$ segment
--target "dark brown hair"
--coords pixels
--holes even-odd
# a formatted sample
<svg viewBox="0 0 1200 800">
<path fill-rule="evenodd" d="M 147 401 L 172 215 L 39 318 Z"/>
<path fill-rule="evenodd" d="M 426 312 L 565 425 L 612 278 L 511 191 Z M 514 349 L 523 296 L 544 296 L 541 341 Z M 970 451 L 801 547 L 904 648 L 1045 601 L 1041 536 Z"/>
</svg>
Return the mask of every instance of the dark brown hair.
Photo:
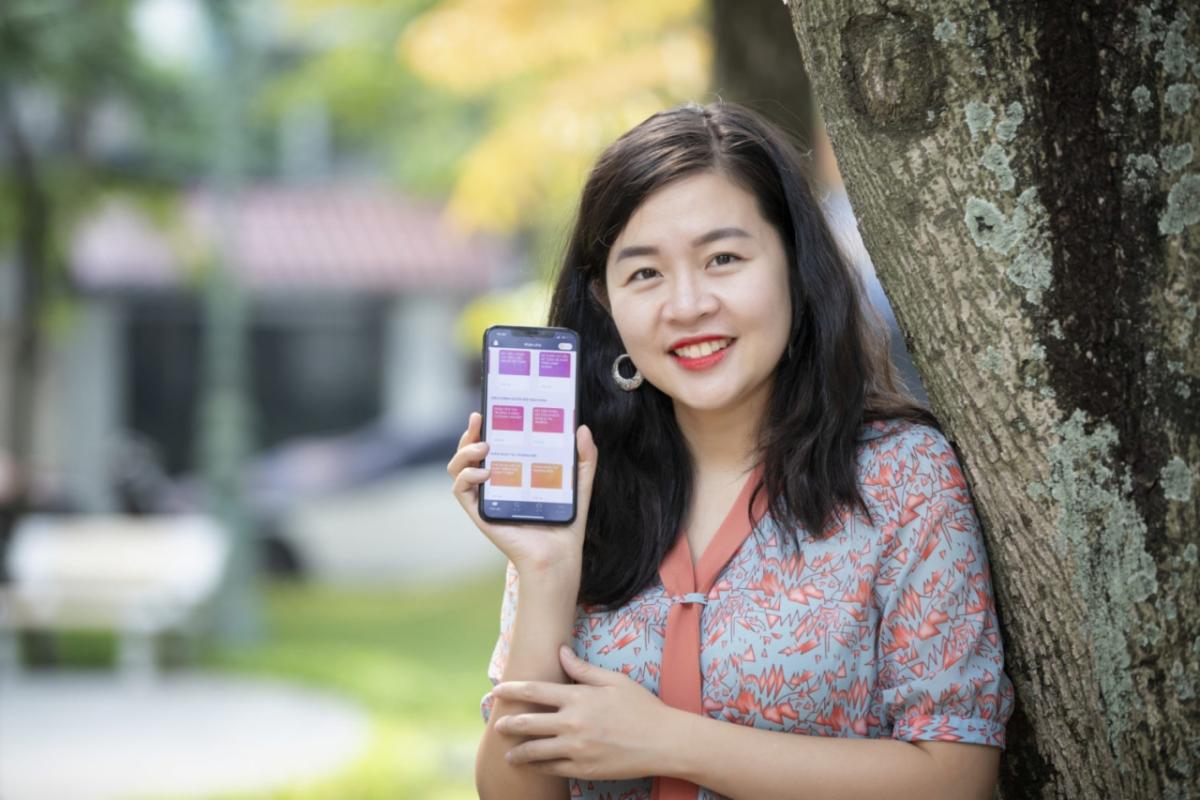
<svg viewBox="0 0 1200 800">
<path fill-rule="evenodd" d="M 668 183 L 704 171 L 718 172 L 756 196 L 760 213 L 778 232 L 786 248 L 792 315 L 788 350 L 775 371 L 767 413 L 757 440 L 765 478 L 753 490 L 767 492 L 770 516 L 798 535 L 822 535 L 831 517 L 841 509 L 858 507 L 870 516 L 857 484 L 857 442 L 862 424 L 876 420 L 902 418 L 940 428 L 931 412 L 911 397 L 899 381 L 889 357 L 886 328 L 865 297 L 860 278 L 838 248 L 812 192 L 804 161 L 787 136 L 751 109 L 722 100 L 705 106 L 689 103 L 654 114 L 612 143 L 599 157 L 588 178 L 553 293 L 548 324 L 572 328 L 580 334 L 581 423 L 589 425 L 600 453 L 587 522 L 579 602 L 616 608 L 656 581 L 661 561 L 675 541 L 692 496 L 694 462 L 676 422 L 671 398 L 647 382 L 631 393 L 618 389 L 611 377 L 612 363 L 625 350 L 604 298 L 605 270 L 610 248 L 641 202 Z"/>
</svg>

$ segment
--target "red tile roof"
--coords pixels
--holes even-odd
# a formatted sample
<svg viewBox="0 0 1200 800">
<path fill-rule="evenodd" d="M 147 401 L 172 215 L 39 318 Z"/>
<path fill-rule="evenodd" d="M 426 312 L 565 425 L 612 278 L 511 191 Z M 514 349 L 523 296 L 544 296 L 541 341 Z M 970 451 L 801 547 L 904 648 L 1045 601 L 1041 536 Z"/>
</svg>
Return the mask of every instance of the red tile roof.
<svg viewBox="0 0 1200 800">
<path fill-rule="evenodd" d="M 254 186 L 241 192 L 231 211 L 233 267 L 250 287 L 265 289 L 309 287 L 359 289 L 393 292 L 431 289 L 477 291 L 510 283 L 516 267 L 513 246 L 505 240 L 481 234 L 469 235 L 457 231 L 438 207 L 380 188 L 351 185 L 327 186 Z M 128 202 L 110 201 L 82 224 L 73 242 L 71 271 L 81 289 L 96 289 L 168 287 L 184 284 L 186 265 L 216 246 L 220 227 L 215 193 L 197 188 L 181 195 L 178 209 L 179 231 L 170 233 Z"/>
</svg>

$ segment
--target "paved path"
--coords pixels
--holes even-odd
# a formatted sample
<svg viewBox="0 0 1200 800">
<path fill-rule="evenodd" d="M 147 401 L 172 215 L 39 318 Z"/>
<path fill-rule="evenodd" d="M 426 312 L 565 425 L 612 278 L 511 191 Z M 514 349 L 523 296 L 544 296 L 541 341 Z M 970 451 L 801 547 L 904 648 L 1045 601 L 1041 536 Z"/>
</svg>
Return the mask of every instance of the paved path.
<svg viewBox="0 0 1200 800">
<path fill-rule="evenodd" d="M 364 711 L 345 700 L 311 689 L 280 682 L 196 672 L 163 674 L 154 684 L 130 684 L 111 673 L 76 672 L 34 673 L 0 683 L 0 798 L 7 800 L 79 800 L 147 795 L 202 796 L 220 792 L 262 790 L 326 775 L 345 765 L 366 748 L 370 723 Z"/>
</svg>

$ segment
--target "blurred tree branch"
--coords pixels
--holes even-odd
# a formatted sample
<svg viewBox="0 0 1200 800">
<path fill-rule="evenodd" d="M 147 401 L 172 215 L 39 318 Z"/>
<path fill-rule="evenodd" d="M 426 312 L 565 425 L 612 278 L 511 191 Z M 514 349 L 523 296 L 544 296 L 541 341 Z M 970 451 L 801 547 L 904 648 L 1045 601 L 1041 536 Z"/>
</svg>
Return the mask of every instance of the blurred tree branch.
<svg viewBox="0 0 1200 800">
<path fill-rule="evenodd" d="M 5 569 L 2 555 L 14 523 L 32 502 L 34 443 L 34 408 L 46 337 L 67 317 L 69 290 L 66 255 L 75 224 L 105 192 L 125 192 L 146 203 L 159 205 L 167 191 L 162 177 L 151 174 L 123 153 L 106 152 L 92 141 L 94 115 L 103 104 L 116 104 L 127 116 L 148 118 L 170 98 L 170 86 L 139 59 L 130 23 L 130 0 L 11 0 L 0 7 L 0 208 L 0 253 L 11 251 L 14 276 L 12 362 L 3 432 L 13 472 L 11 491 L 0 499 L 0 570 Z"/>
<path fill-rule="evenodd" d="M 15 522 L 27 507 L 29 492 L 28 466 L 32 456 L 32 416 L 41 345 L 36 312 L 42 305 L 42 276 L 45 272 L 50 220 L 47 198 L 41 184 L 36 162 L 18 121 L 8 83 L 0 75 L 0 124 L 10 156 L 17 217 L 15 228 L 17 273 L 13 306 L 16 310 L 13 339 L 12 367 L 6 424 L 12 470 L 12 484 L 9 496 L 0 498 L 0 556 Z M 6 560 L 0 557 L 0 581 L 6 578 Z"/>
</svg>

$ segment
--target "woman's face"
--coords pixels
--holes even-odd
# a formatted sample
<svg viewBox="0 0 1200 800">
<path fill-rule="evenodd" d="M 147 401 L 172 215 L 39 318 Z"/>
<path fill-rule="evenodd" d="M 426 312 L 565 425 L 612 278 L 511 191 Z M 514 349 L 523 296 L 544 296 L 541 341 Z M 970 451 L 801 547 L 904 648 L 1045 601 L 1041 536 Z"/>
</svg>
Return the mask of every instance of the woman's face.
<svg viewBox="0 0 1200 800">
<path fill-rule="evenodd" d="M 685 409 L 700 411 L 730 410 L 758 401 L 765 403 L 773 373 L 786 347 L 791 316 L 786 253 L 778 232 L 760 214 L 755 196 L 716 172 L 702 172 L 674 181 L 651 194 L 632 216 L 611 249 L 606 266 L 606 288 L 611 313 L 626 350 L 644 377 Z M 699 338 L 708 342 L 688 347 L 686 342 Z"/>
</svg>

